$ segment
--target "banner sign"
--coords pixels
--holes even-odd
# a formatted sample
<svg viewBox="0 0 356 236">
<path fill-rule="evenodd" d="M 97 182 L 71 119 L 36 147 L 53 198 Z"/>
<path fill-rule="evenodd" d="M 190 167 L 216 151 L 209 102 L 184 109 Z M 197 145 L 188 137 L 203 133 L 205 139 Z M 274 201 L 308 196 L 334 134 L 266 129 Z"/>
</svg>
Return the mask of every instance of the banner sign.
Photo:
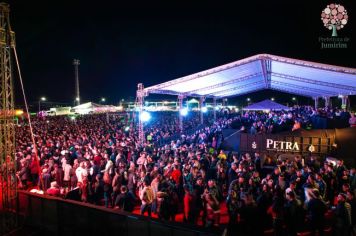
<svg viewBox="0 0 356 236">
<path fill-rule="evenodd" d="M 240 138 L 240 143 L 239 148 L 240 152 L 261 152 L 259 153 L 268 152 L 281 152 L 288 153 L 309 154 L 311 153 L 319 155 L 325 155 L 329 154 L 332 148 L 334 141 L 334 137 L 325 137 L 321 136 L 317 137 L 309 136 L 293 136 L 281 135 L 263 134 L 253 135 L 241 133 Z"/>
</svg>

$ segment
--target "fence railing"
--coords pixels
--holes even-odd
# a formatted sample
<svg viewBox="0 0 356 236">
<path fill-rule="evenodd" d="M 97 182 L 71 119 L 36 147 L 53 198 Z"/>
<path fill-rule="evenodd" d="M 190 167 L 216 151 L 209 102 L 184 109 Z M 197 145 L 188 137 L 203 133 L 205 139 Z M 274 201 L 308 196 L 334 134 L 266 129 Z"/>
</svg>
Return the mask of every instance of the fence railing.
<svg viewBox="0 0 356 236">
<path fill-rule="evenodd" d="M 19 213 L 25 220 L 25 224 L 31 226 L 39 228 L 52 236 L 57 235 L 109 235 L 132 236 L 138 235 L 143 236 L 163 235 L 166 236 L 209 236 L 218 235 L 222 232 L 212 232 L 204 228 L 200 228 L 197 226 L 191 226 L 180 223 L 162 221 L 143 216 L 127 213 L 119 210 L 115 210 L 80 202 L 53 197 L 35 194 L 30 193 L 26 191 L 19 191 Z"/>
</svg>

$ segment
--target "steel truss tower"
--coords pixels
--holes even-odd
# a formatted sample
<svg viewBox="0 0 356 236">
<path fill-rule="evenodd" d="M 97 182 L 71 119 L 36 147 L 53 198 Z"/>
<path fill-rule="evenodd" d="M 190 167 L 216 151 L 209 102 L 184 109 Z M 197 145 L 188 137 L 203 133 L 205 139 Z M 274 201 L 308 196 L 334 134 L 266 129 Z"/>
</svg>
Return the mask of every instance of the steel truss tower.
<svg viewBox="0 0 356 236">
<path fill-rule="evenodd" d="M 147 92 L 144 89 L 144 87 L 142 83 L 139 83 L 136 95 L 136 109 L 138 108 L 139 115 L 138 116 L 138 136 L 139 142 L 142 146 L 143 145 L 145 141 L 145 137 L 143 127 L 143 123 L 141 119 L 141 115 L 143 112 L 144 101 L 144 97 L 147 96 Z"/>
<path fill-rule="evenodd" d="M 11 29 L 9 15 L 10 10 L 8 4 L 4 3 L 0 3 L 0 79 L 1 83 L 0 88 L 0 183 L 1 187 L 0 192 L 1 197 L 0 214 L 1 221 L 0 230 L 0 235 L 7 233 L 16 228 L 17 224 L 16 206 L 17 196 L 16 165 L 15 153 L 14 106 L 13 83 L 13 77 L 11 65 L 11 54 L 13 49 L 15 49 L 15 34 Z"/>
</svg>

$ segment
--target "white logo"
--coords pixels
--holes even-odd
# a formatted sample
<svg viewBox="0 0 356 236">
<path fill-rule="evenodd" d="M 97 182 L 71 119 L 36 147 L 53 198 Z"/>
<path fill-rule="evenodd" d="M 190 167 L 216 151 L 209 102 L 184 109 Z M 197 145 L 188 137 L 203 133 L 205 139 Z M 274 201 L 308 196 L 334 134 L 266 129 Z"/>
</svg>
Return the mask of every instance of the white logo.
<svg viewBox="0 0 356 236">
<path fill-rule="evenodd" d="M 271 139 L 267 139 L 267 143 L 266 148 L 269 149 L 286 150 L 297 151 L 301 150 L 299 148 L 299 146 L 297 142 L 292 143 L 294 142 L 280 141 L 275 141 Z"/>
<path fill-rule="evenodd" d="M 315 151 L 315 147 L 311 144 L 308 149 L 310 152 L 314 152 Z"/>
</svg>

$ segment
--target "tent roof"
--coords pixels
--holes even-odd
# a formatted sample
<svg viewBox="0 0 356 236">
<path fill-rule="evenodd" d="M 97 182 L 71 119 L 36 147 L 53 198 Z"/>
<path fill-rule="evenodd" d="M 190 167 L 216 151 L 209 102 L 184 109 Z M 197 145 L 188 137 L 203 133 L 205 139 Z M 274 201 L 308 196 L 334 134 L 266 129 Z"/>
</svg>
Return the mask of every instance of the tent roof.
<svg viewBox="0 0 356 236">
<path fill-rule="evenodd" d="M 289 110 L 290 108 L 281 104 L 277 103 L 267 99 L 267 100 L 262 101 L 257 103 L 255 103 L 244 108 L 242 109 L 245 110 Z"/>
<path fill-rule="evenodd" d="M 240 95 L 266 89 L 270 89 L 310 97 L 320 97 L 324 96 L 329 97 L 341 95 L 356 95 L 356 69 L 318 63 L 265 54 L 259 54 L 254 56 L 190 75 L 149 87 L 144 89 L 147 94 L 162 94 L 179 95 L 197 97 L 213 97 L 220 98 Z"/>
<path fill-rule="evenodd" d="M 102 106 L 96 103 L 90 102 L 86 102 L 88 103 L 84 103 L 74 107 L 72 108 L 77 109 L 84 109 L 96 107 L 100 107 Z"/>
</svg>

